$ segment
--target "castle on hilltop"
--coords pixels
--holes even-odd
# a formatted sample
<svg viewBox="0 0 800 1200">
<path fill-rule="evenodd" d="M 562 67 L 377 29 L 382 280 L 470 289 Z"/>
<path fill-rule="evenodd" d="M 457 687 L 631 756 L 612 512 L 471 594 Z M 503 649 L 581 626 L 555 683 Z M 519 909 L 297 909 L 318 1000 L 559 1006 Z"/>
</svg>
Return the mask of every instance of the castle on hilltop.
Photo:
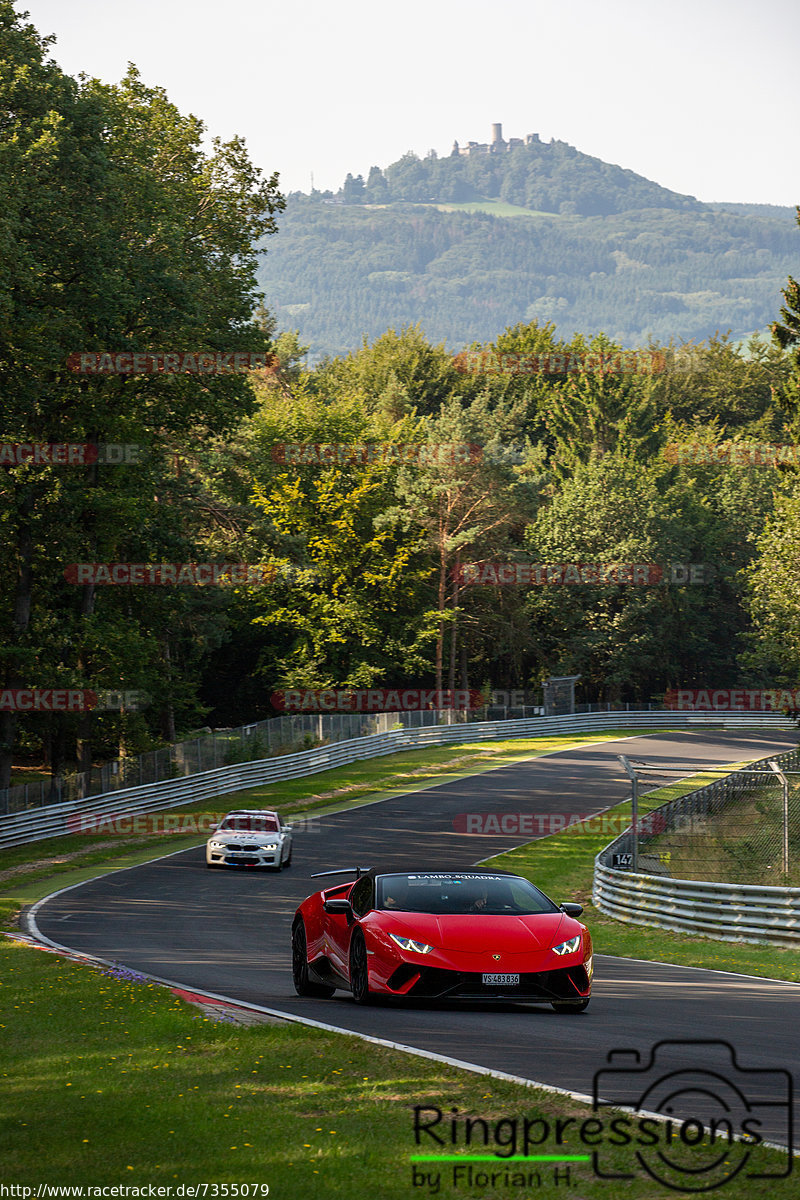
<svg viewBox="0 0 800 1200">
<path fill-rule="evenodd" d="M 502 136 L 502 123 L 493 123 L 492 128 L 492 141 L 488 144 L 469 141 L 466 146 L 460 147 L 458 142 L 454 140 L 451 156 L 467 156 L 473 154 L 496 154 L 540 143 L 539 133 L 529 134 L 524 138 L 510 138 L 507 142 Z"/>
</svg>

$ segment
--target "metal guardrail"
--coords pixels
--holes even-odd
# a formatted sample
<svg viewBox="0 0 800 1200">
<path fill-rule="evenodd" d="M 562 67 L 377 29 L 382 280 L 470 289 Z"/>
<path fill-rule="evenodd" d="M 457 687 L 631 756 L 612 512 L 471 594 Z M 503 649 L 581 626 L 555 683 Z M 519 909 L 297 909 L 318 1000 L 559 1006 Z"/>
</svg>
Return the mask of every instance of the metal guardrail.
<svg viewBox="0 0 800 1200">
<path fill-rule="evenodd" d="M 631 854 L 633 831 L 629 829 L 603 849 L 595 859 L 592 901 L 599 910 L 620 921 L 658 927 L 670 931 L 692 933 L 716 939 L 758 943 L 769 942 L 777 946 L 796 947 L 800 944 L 800 888 L 671 878 L 661 874 L 631 871 L 612 865 L 614 856 Z M 664 818 L 657 827 L 671 826 L 677 816 L 701 816 L 718 800 L 720 791 L 729 780 L 767 767 L 769 759 L 763 759 L 693 792 L 647 812 L 649 820 L 657 813 Z M 784 768 L 793 769 L 800 761 L 800 751 L 793 750 L 771 758 Z M 639 862 L 646 861 L 647 855 L 639 850 Z"/>
<path fill-rule="evenodd" d="M 351 739 L 297 753 L 222 767 L 181 778 L 124 789 L 86 799 L 73 800 L 0 818 L 0 849 L 72 833 L 80 828 L 80 817 L 89 814 L 123 817 L 172 808 L 266 784 L 306 776 L 363 759 L 395 753 L 399 750 L 451 743 L 583 732 L 601 732 L 607 729 L 690 728 L 699 725 L 728 728 L 786 727 L 786 718 L 780 715 L 692 714 L 665 711 L 618 711 L 488 722 L 475 722 L 402 729 Z"/>
<path fill-rule="evenodd" d="M 479 722 L 529 718 L 546 714 L 541 706 L 528 705 L 520 706 L 497 705 L 475 710 L 444 713 L 438 710 L 362 713 L 338 712 L 304 712 L 266 719 L 238 727 L 204 731 L 189 739 L 137 755 L 132 755 L 98 764 L 84 772 L 69 772 L 55 778 L 45 778 L 0 789 L 0 816 L 75 800 L 85 800 L 143 785 L 163 782 L 269 756 L 279 756 L 310 748 L 309 743 L 334 742 L 387 732 L 401 725 L 408 728 L 440 724 L 443 715 L 448 723 Z M 577 705 L 575 712 L 615 711 L 610 704 Z"/>
<path fill-rule="evenodd" d="M 265 757 L 285 755 L 308 747 L 308 743 L 340 741 L 388 731 L 397 725 L 399 714 L 387 713 L 302 713 L 272 718 L 237 727 L 204 732 L 198 736 L 151 751 L 109 761 L 84 772 L 71 772 L 65 775 L 0 789 L 0 816 L 69 801 L 82 801 L 139 786 L 164 782 L 222 767 Z M 423 711 L 404 714 L 402 724 L 438 724 L 438 712 Z"/>
</svg>

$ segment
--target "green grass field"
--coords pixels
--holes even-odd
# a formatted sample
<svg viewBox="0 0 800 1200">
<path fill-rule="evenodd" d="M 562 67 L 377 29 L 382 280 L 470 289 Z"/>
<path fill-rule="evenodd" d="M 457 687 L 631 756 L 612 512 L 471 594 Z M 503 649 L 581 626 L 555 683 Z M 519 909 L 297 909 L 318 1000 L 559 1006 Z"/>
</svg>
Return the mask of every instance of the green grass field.
<svg viewBox="0 0 800 1200">
<path fill-rule="evenodd" d="M 0 983 L 2 1183 L 8 1184 L 105 1185 L 268 1184 L 272 1197 L 300 1200 L 361 1197 L 393 1199 L 432 1192 L 412 1185 L 413 1155 L 488 1151 L 482 1144 L 438 1147 L 427 1134 L 418 1146 L 414 1136 L 414 1106 L 485 1119 L 492 1134 L 499 1120 L 503 1154 L 509 1150 L 513 1119 L 520 1135 L 527 1118 L 532 1139 L 552 1135 L 532 1152 L 587 1156 L 591 1152 L 579 1137 L 580 1122 L 592 1118 L 590 1106 L 540 1090 L 482 1076 L 346 1037 L 286 1023 L 240 1026 L 210 1021 L 162 987 L 110 978 L 93 969 L 14 943 L 0 944 Z M 527 1164 L 543 1181 L 535 1196 L 609 1199 L 608 1182 L 595 1178 L 589 1161 L 576 1163 L 558 1165 L 560 1182 L 554 1183 L 555 1164 Z M 508 1187 L 451 1187 L 446 1166 L 427 1164 L 416 1169 L 442 1172 L 439 1196 L 506 1197 L 533 1194 Z M 628 1170 L 633 1160 L 629 1148 L 608 1146 L 602 1154 L 606 1169 Z M 612 1194 L 636 1200 L 654 1197 L 651 1180 L 639 1179 Z M 766 1170 L 781 1170 L 781 1154 L 761 1148 L 756 1158 Z M 565 1038 L 575 1036 L 575 1018 L 540 1013 L 530 1019 L 563 1022 Z M 752 1195 L 745 1181 L 728 1184 L 724 1195 L 741 1200 Z M 560 1142 L 553 1136 L 558 1119 L 565 1121 Z"/>
<path fill-rule="evenodd" d="M 469 213 L 480 212 L 500 217 L 545 217 L 559 219 L 559 214 L 537 210 L 532 210 L 499 200 L 480 200 L 480 201 L 446 203 L 434 205 L 439 211 L 452 212 L 465 212 Z"/>
<path fill-rule="evenodd" d="M 615 1184 L 596 1178 L 590 1162 L 475 1164 L 473 1169 L 500 1172 L 495 1184 L 452 1179 L 453 1164 L 412 1162 L 413 1156 L 452 1152 L 493 1153 L 498 1144 L 438 1147 L 429 1136 L 415 1144 L 414 1105 L 480 1118 L 508 1144 L 527 1119 L 548 1136 L 535 1151 L 584 1157 L 592 1152 L 580 1137 L 581 1122 L 592 1119 L 591 1106 L 546 1091 L 481 1076 L 348 1037 L 281 1022 L 244 1027 L 210 1020 L 166 989 L 145 981 L 108 976 L 95 969 L 3 937 L 0 941 L 0 1183 L 22 1185 L 269 1185 L 270 1196 L 298 1200 L 359 1195 L 393 1200 L 409 1196 L 546 1197 L 651 1199 L 675 1194 L 639 1177 Z M 598 735 L 414 751 L 220 799 L 213 812 L 246 804 L 276 805 L 288 813 L 318 812 L 349 806 L 559 749 L 606 740 Z M 79 879 L 181 847 L 176 839 L 105 839 L 101 836 L 56 839 L 0 853 L 0 908 L 10 929 L 19 906 Z M 690 938 L 610 922 L 588 906 L 586 916 L 598 951 L 797 978 L 797 955 Z M 527 874 L 558 900 L 588 899 L 595 846 L 591 837 L 563 833 L 493 860 L 499 866 Z M 603 1168 L 627 1172 L 634 1164 L 630 1146 L 602 1146 Z M 544 1010 L 531 1015 L 532 1037 L 538 1020 L 556 1021 L 572 1039 L 591 1013 L 562 1017 Z M 782 1170 L 782 1154 L 759 1147 L 748 1169 Z M 739 1200 L 753 1195 L 753 1181 L 742 1177 L 725 1184 L 724 1196 Z M 791 1181 L 770 1181 L 770 1196 L 793 1196 Z M 513 1183 L 513 1171 L 535 1174 L 535 1181 Z M 418 1181 L 438 1175 L 438 1192 Z M 707 1152 L 700 1145 L 691 1152 L 696 1166 Z M 209 802 L 180 811 L 213 811 Z M 732 1172 L 740 1148 L 730 1153 Z"/>
</svg>

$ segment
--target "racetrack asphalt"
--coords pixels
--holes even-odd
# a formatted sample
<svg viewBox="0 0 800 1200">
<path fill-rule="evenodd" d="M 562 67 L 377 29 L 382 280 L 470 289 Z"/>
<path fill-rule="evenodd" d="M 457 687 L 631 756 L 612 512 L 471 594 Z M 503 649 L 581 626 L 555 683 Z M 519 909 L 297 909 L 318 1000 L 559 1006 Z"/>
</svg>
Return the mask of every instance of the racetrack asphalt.
<svg viewBox="0 0 800 1200">
<path fill-rule="evenodd" d="M 359 864 L 388 870 L 465 868 L 530 839 L 524 836 L 460 834 L 453 823 L 464 812 L 594 814 L 624 799 L 631 790 L 616 755 L 705 766 L 764 757 L 797 746 L 797 733 L 764 731 L 698 732 L 640 735 L 559 752 L 320 818 L 317 830 L 296 833 L 292 868 L 277 874 L 232 869 L 207 870 L 202 847 L 99 878 L 51 897 L 39 907 L 35 919 L 41 934 L 58 944 L 194 988 L 253 1003 L 583 1094 L 592 1094 L 593 1074 L 607 1065 L 609 1051 L 632 1049 L 645 1059 L 659 1040 L 722 1039 L 732 1044 L 742 1067 L 777 1071 L 800 1061 L 799 985 L 602 955 L 602 945 L 596 945 L 593 999 L 585 1014 L 555 1014 L 549 1007 L 425 1006 L 357 1007 L 346 992 L 330 1000 L 297 998 L 291 980 L 290 925 L 297 903 L 327 882 L 310 878 L 316 872 Z M 769 1137 L 786 1144 L 785 1114 L 778 1110 L 768 1120 Z M 686 1064 L 698 1061 L 695 1051 L 685 1050 Z"/>
</svg>

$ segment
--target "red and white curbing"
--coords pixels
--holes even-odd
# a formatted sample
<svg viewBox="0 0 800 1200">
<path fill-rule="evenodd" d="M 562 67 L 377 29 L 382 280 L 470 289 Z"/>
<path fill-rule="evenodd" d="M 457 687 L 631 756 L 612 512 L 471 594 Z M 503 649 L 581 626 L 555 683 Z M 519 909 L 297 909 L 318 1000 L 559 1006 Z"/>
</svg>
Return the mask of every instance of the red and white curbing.
<svg viewBox="0 0 800 1200">
<path fill-rule="evenodd" d="M 285 1019 L 223 998 L 174 986 L 143 973 L 144 977 L 161 987 L 165 987 L 178 998 L 199 1008 L 208 1019 L 233 1023 L 244 1026 L 265 1023 L 279 1023 Z M 30 948 L 38 950 L 97 969 L 118 967 L 115 963 L 89 955 L 48 944 L 28 935 L 4 931 L 2 935 L 12 941 L 22 943 Z"/>
</svg>

